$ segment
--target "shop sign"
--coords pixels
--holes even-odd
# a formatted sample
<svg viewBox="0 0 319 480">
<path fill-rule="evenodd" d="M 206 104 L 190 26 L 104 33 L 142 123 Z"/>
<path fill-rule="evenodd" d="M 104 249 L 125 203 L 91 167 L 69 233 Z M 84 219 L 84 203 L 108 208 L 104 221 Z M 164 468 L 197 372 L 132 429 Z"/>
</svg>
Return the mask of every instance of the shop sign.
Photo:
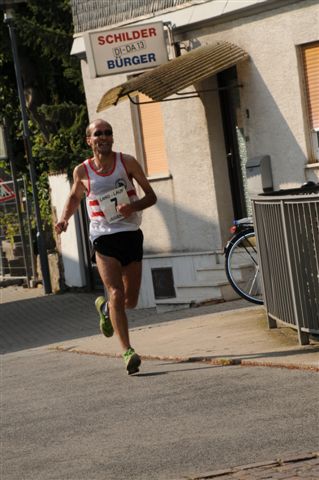
<svg viewBox="0 0 319 480">
<path fill-rule="evenodd" d="M 164 35 L 163 22 L 155 22 L 157 23 L 138 25 L 118 29 L 87 33 L 84 37 L 88 63 L 90 69 L 91 77 L 97 77 L 141 70 L 158 66 L 168 61 L 168 54 Z"/>
</svg>

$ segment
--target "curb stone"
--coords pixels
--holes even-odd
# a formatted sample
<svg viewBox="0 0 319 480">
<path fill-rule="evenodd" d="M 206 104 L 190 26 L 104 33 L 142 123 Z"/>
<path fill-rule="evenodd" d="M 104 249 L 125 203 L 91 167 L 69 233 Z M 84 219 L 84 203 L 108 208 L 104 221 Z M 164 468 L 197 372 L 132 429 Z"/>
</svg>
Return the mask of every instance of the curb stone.
<svg viewBox="0 0 319 480">
<path fill-rule="evenodd" d="M 280 368 L 312 371 L 319 372 L 319 364 L 318 367 L 307 365 L 276 363 L 264 361 L 248 360 L 237 358 L 225 358 L 221 357 L 212 359 L 204 356 L 192 357 L 184 357 L 153 355 L 145 355 L 140 355 L 142 360 L 148 360 L 173 361 L 183 363 L 202 363 L 219 366 L 242 366 L 265 367 Z M 118 353 L 97 352 L 92 350 L 84 350 L 72 347 L 64 347 L 62 344 L 57 346 L 49 347 L 50 350 L 88 355 L 103 356 L 111 358 L 122 358 L 122 355 Z"/>
<path fill-rule="evenodd" d="M 313 466 L 315 475 L 318 475 L 319 469 L 319 451 L 317 452 L 300 453 L 292 454 L 287 454 L 280 458 L 270 461 L 252 463 L 252 464 L 243 465 L 221 470 L 220 469 L 194 476 L 183 476 L 178 480 L 202 480 L 217 479 L 226 480 L 248 480 L 275 479 L 279 478 L 287 480 L 292 479 L 301 479 L 315 480 L 319 476 L 312 476 L 311 471 L 306 472 L 306 476 L 299 476 L 297 470 L 301 467 Z M 281 476 L 282 470 L 285 466 L 289 466 L 289 476 Z M 254 475 L 255 472 L 257 476 Z"/>
</svg>

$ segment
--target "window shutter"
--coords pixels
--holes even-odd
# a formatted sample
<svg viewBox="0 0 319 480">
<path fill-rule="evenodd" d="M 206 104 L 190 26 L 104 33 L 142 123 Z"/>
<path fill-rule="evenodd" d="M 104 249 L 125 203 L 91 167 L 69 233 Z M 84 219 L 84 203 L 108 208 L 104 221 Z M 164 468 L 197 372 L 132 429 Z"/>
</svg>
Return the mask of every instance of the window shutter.
<svg viewBox="0 0 319 480">
<path fill-rule="evenodd" d="M 144 154 L 144 159 L 147 175 L 152 176 L 160 174 L 168 174 L 168 167 L 165 144 L 164 137 L 163 123 L 160 103 L 151 103 L 149 104 L 139 104 L 139 114 L 143 140 Z M 143 102 L 150 101 L 150 98 L 143 94 L 138 94 L 138 102 Z"/>
<path fill-rule="evenodd" d="M 318 130 L 319 128 L 319 43 L 315 43 L 303 47 L 304 68 L 305 74 L 307 94 L 308 106 L 311 124 L 312 128 Z"/>
</svg>

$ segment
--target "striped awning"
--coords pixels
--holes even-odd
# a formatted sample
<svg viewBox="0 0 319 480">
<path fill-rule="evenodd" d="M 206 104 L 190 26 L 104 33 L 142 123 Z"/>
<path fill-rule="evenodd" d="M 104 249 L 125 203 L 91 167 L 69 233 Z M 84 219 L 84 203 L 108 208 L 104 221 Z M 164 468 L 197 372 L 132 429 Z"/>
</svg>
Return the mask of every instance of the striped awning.
<svg viewBox="0 0 319 480">
<path fill-rule="evenodd" d="M 192 51 L 131 79 L 109 90 L 104 94 L 99 103 L 96 111 L 99 112 L 117 104 L 120 100 L 128 98 L 128 95 L 135 95 L 142 92 L 153 100 L 159 102 L 199 81 L 203 80 L 224 70 L 231 67 L 248 58 L 248 54 L 239 47 L 228 42 L 222 42 L 212 45 L 208 45 L 197 48 Z"/>
</svg>

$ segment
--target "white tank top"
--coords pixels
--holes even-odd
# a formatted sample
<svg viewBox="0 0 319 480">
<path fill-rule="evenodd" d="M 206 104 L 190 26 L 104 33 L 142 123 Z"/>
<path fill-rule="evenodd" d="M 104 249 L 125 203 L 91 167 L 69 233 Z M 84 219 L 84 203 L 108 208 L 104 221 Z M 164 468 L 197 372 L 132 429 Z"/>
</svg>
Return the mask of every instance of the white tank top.
<svg viewBox="0 0 319 480">
<path fill-rule="evenodd" d="M 100 173 L 96 171 L 94 164 L 93 159 L 86 159 L 83 163 L 88 180 L 88 188 L 86 200 L 87 211 L 90 221 L 90 240 L 93 241 L 100 236 L 125 231 L 133 231 L 138 229 L 141 223 L 141 212 L 134 212 L 130 217 L 116 221 L 115 223 L 108 223 L 100 205 L 99 197 L 114 189 L 124 186 L 128 195 L 129 199 L 131 203 L 138 199 L 133 182 L 127 171 L 120 152 L 115 152 L 115 156 L 113 169 L 107 173 Z"/>
</svg>

